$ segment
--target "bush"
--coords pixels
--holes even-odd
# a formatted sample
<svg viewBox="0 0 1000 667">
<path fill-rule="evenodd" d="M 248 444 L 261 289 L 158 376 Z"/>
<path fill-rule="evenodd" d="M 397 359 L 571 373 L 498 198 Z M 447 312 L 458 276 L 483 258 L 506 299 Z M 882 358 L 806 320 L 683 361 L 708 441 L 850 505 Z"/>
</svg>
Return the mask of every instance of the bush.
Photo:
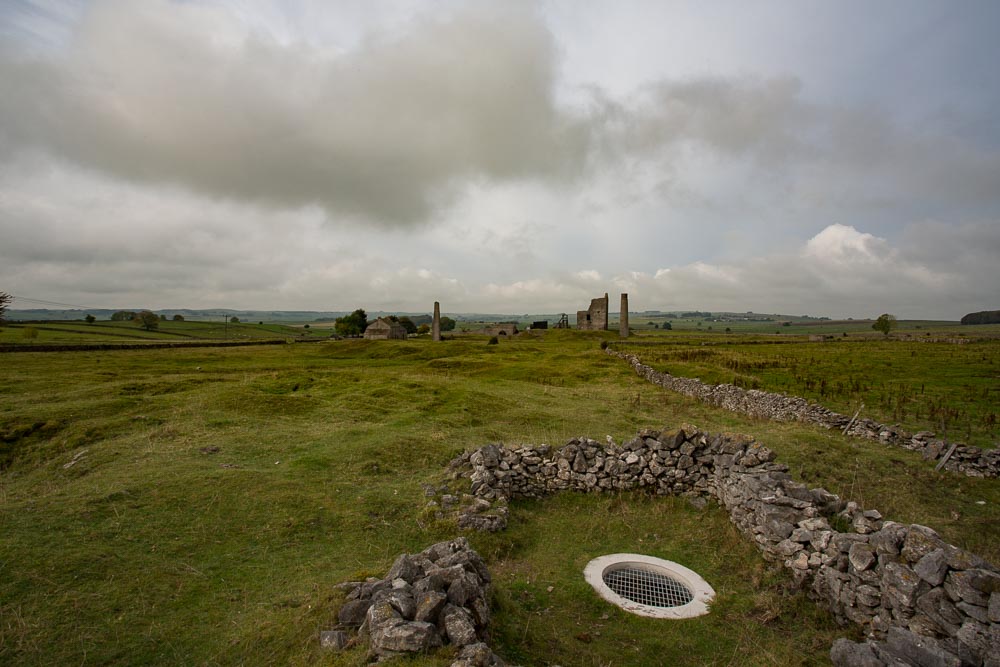
<svg viewBox="0 0 1000 667">
<path fill-rule="evenodd" d="M 172 318 L 173 321 L 178 322 L 184 321 L 185 318 L 180 314 L 174 314 Z"/>
<path fill-rule="evenodd" d="M 605 350 L 607 349 L 609 344 L 607 340 L 602 340 L 600 344 L 600 346 L 601 350 Z"/>
<path fill-rule="evenodd" d="M 487 345 L 498 345 L 499 341 L 497 336 L 494 336 L 489 339 Z"/>
<path fill-rule="evenodd" d="M 417 332 L 419 334 L 426 334 L 430 332 L 430 326 L 426 324 L 422 324 L 418 327 Z"/>
<path fill-rule="evenodd" d="M 230 323 L 236 324 L 240 323 L 240 319 L 236 316 L 232 316 L 229 321 L 230 321 Z"/>
<path fill-rule="evenodd" d="M 86 315 L 84 319 L 85 319 L 86 323 L 91 324 L 95 323 L 96 317 L 91 314 L 87 314 L 89 315 Z"/>
</svg>

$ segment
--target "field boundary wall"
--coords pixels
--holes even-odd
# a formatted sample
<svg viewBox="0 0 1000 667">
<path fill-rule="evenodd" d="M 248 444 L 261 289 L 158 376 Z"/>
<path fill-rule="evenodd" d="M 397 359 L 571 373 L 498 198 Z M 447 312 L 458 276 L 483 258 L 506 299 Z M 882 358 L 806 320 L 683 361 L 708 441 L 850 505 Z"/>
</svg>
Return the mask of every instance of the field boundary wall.
<svg viewBox="0 0 1000 667">
<path fill-rule="evenodd" d="M 794 582 L 841 622 L 859 624 L 870 639 L 862 644 L 839 639 L 830 654 L 835 664 L 896 664 L 893 660 L 910 660 L 912 664 L 997 665 L 1000 654 L 1000 570 L 979 557 L 943 541 L 932 528 L 886 521 L 877 510 L 866 510 L 827 491 L 793 481 L 786 466 L 775 461 L 775 453 L 748 436 L 729 434 L 711 435 L 688 426 L 677 430 L 643 430 L 621 446 L 579 437 L 556 449 L 546 445 L 511 448 L 493 444 L 460 455 L 450 465 L 471 480 L 469 502 L 458 502 L 458 526 L 495 532 L 507 526 L 507 501 L 517 498 L 540 498 L 563 489 L 596 493 L 644 488 L 658 495 L 681 495 L 715 500 L 726 510 L 735 526 L 756 544 L 765 559 L 784 565 Z M 925 663 L 915 658 L 929 652 L 944 662 Z"/>
<path fill-rule="evenodd" d="M 854 419 L 802 398 L 774 392 L 744 389 L 731 384 L 706 384 L 697 379 L 679 377 L 659 371 L 644 363 L 635 355 L 614 350 L 609 347 L 605 352 L 629 363 L 638 375 L 653 384 L 697 399 L 710 405 L 754 417 L 788 422 L 795 421 L 819 425 L 829 429 L 840 429 L 845 435 L 863 438 L 919 452 L 929 462 L 947 457 L 943 465 L 945 469 L 974 477 L 996 478 L 1000 473 L 1000 449 L 987 449 L 936 439 L 932 433 L 925 431 L 913 434 L 865 417 Z"/>
</svg>

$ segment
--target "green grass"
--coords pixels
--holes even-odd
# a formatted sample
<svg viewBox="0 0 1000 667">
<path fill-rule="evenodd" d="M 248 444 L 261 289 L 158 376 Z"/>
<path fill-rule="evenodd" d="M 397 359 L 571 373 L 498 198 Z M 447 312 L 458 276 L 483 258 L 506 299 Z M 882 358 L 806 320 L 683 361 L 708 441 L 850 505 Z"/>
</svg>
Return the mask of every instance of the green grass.
<svg viewBox="0 0 1000 667">
<path fill-rule="evenodd" d="M 716 410 L 649 385 L 597 347 L 602 334 L 552 331 L 487 346 L 485 336 L 445 341 L 341 341 L 315 345 L 4 354 L 0 364 L 0 664 L 361 665 L 361 649 L 334 656 L 320 651 L 316 633 L 332 624 L 341 599 L 331 586 L 346 579 L 384 573 L 396 555 L 457 534 L 453 524 L 427 518 L 421 484 L 444 482 L 446 462 L 462 450 L 489 442 L 561 444 L 576 435 L 625 440 L 641 427 L 694 423 L 707 430 L 750 432 L 774 448 L 799 477 L 881 510 L 893 519 L 931 524 L 950 541 L 1000 561 L 997 483 L 937 473 L 917 456 L 802 425 L 761 422 Z M 495 639 L 499 652 L 521 664 L 605 665 L 680 664 L 824 664 L 832 638 L 846 632 L 802 596 L 786 594 L 784 573 L 770 570 L 717 507 L 696 510 L 681 500 L 630 494 L 610 497 L 563 495 L 543 501 L 514 503 L 510 529 L 500 534 L 470 536 L 495 573 Z M 669 624 L 627 615 L 599 601 L 582 581 L 582 567 L 593 557 L 614 551 L 642 551 L 696 567 L 720 593 L 715 611 L 702 619 Z M 448 665 L 447 652 L 403 664 Z"/>
<path fill-rule="evenodd" d="M 647 337 L 642 345 L 624 343 L 615 348 L 633 353 L 655 368 L 681 377 L 697 377 L 707 383 L 730 383 L 747 388 L 775 391 L 804 397 L 851 416 L 863 406 L 861 414 L 889 424 L 899 424 L 911 431 L 932 430 L 942 437 L 988 447 L 994 446 L 1000 436 L 1000 338 L 983 338 L 964 344 L 876 338 L 852 339 L 814 343 L 799 339 L 777 344 L 760 344 L 760 340 L 736 335 L 698 338 L 669 334 Z"/>
</svg>

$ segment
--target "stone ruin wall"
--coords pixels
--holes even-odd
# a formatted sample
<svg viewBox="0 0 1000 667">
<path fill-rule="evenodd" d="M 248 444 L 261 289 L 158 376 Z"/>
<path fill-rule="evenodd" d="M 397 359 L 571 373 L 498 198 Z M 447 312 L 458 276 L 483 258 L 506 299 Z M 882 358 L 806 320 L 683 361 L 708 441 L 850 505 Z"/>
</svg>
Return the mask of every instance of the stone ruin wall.
<svg viewBox="0 0 1000 667">
<path fill-rule="evenodd" d="M 694 398 L 711 405 L 755 417 L 781 421 L 796 421 L 816 424 L 829 429 L 837 428 L 847 435 L 878 441 L 883 444 L 898 446 L 921 453 L 927 461 L 942 459 L 954 444 L 954 449 L 943 465 L 945 469 L 975 477 L 997 478 L 1000 473 L 1000 449 L 987 449 L 948 442 L 935 438 L 933 433 L 925 431 L 914 434 L 865 418 L 854 419 L 798 397 L 758 390 L 748 390 L 729 384 L 709 385 L 697 379 L 678 377 L 643 364 L 637 356 L 607 348 L 606 353 L 629 362 L 638 375 L 651 383 Z"/>
<path fill-rule="evenodd" d="M 470 502 L 459 507 L 459 527 L 493 531 L 506 527 L 508 500 L 519 497 L 538 498 L 562 490 L 597 492 L 645 488 L 662 495 L 686 495 L 716 499 L 742 533 L 755 542 L 765 559 L 785 565 L 795 582 L 842 623 L 858 623 L 870 636 L 867 642 L 836 641 L 830 654 L 835 665 L 922 664 L 1000 666 L 1000 570 L 975 555 L 946 543 L 930 528 L 886 521 L 878 511 L 864 509 L 821 488 L 812 489 L 794 481 L 772 451 L 744 435 L 710 435 L 689 427 L 670 431 L 644 430 L 622 446 L 576 437 L 557 450 L 546 445 L 509 448 L 491 444 L 457 458 L 451 466 L 465 470 L 471 482 Z"/>
<path fill-rule="evenodd" d="M 609 298 L 607 292 L 603 297 L 592 299 L 589 309 L 584 311 L 577 311 L 577 328 L 581 330 L 608 330 Z"/>
</svg>

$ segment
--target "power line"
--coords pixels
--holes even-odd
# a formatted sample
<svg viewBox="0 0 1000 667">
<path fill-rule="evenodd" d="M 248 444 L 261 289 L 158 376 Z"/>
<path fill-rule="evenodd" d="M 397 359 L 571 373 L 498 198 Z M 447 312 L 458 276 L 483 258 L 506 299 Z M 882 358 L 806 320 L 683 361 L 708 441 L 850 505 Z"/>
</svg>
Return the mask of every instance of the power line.
<svg viewBox="0 0 1000 667">
<path fill-rule="evenodd" d="M 36 299 L 15 295 L 11 295 L 14 299 L 38 304 L 74 308 L 85 310 L 106 310 L 77 304 L 72 304 Z"/>
</svg>

